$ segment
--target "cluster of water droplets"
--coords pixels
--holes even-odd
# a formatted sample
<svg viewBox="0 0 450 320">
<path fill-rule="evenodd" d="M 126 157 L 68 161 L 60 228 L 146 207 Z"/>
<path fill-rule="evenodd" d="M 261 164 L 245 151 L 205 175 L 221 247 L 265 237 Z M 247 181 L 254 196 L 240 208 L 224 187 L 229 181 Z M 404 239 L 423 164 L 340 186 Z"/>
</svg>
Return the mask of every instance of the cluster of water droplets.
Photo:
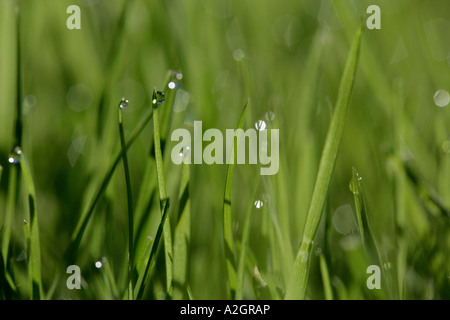
<svg viewBox="0 0 450 320">
<path fill-rule="evenodd" d="M 172 90 L 173 90 L 179 87 L 180 86 L 180 82 L 183 78 L 183 74 L 181 73 L 174 72 L 173 75 L 173 79 L 168 84 L 168 88 Z"/>
<path fill-rule="evenodd" d="M 9 155 L 8 162 L 12 164 L 16 164 L 20 163 L 20 157 L 22 153 L 22 149 L 20 147 L 16 147 L 13 152 L 12 151 Z"/>
</svg>

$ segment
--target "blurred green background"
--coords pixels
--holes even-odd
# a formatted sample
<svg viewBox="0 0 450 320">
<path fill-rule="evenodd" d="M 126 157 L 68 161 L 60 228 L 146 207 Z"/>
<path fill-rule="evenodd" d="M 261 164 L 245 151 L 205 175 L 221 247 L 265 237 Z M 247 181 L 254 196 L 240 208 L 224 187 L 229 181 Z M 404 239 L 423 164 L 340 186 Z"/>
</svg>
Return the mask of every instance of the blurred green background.
<svg viewBox="0 0 450 320">
<path fill-rule="evenodd" d="M 120 164 L 89 225 L 74 262 L 62 259 L 76 224 L 120 146 L 117 122 L 117 104 L 123 96 L 131 102 L 125 112 L 126 135 L 130 133 L 150 103 L 153 88 L 166 92 L 166 102 L 159 107 L 171 118 L 171 130 L 190 127 L 194 120 L 203 121 L 203 128 L 234 129 L 245 101 L 251 99 L 243 128 L 253 128 L 257 120 L 264 120 L 269 128 L 280 129 L 280 170 L 276 176 L 260 176 L 257 165 L 237 165 L 232 185 L 232 207 L 235 238 L 238 244 L 247 212 L 253 210 L 244 297 L 253 299 L 252 272 L 256 266 L 276 298 L 282 298 L 289 280 L 287 262 L 280 259 L 280 251 L 295 256 L 300 241 L 321 154 L 349 46 L 360 22 L 367 20 L 366 8 L 373 3 L 381 7 L 381 30 L 365 30 L 349 113 L 325 211 L 315 244 L 307 295 L 310 299 L 324 299 L 318 256 L 321 252 L 326 256 L 335 299 L 450 299 L 450 239 L 448 211 L 450 207 L 450 106 L 437 107 L 434 97 L 438 90 L 450 91 L 450 2 L 446 0 L 421 1 L 311 0 L 258 1 L 216 0 L 120 1 L 0 0 L 0 164 L 4 167 L 0 192 L 0 227 L 4 226 L 4 214 L 8 190 L 8 155 L 13 148 L 17 98 L 17 29 L 15 7 L 20 1 L 20 33 L 22 72 L 23 151 L 27 154 L 36 188 L 42 253 L 42 273 L 45 292 L 55 284 L 54 299 L 97 299 L 120 298 L 108 291 L 108 281 L 93 264 L 106 256 L 119 290 L 126 289 L 127 213 L 123 168 Z M 189 254 L 189 286 L 194 299 L 223 299 L 227 297 L 227 278 L 223 248 L 223 197 L 226 174 L 226 165 L 190 165 L 191 236 Z M 151 123 L 129 151 L 132 186 L 137 215 L 135 230 L 142 229 L 142 235 L 154 237 L 159 221 L 157 194 L 147 185 L 154 184 L 156 171 L 144 175 L 153 139 Z M 353 195 L 348 188 L 354 166 L 362 178 L 367 209 L 384 264 L 382 290 L 367 290 L 367 267 L 356 230 L 352 230 Z M 16 284 L 26 284 L 26 265 L 24 261 L 23 220 L 28 211 L 23 183 L 15 211 L 10 263 L 14 267 Z M 171 142 L 168 135 L 165 145 L 165 167 L 168 195 L 173 200 L 169 215 L 175 221 L 181 168 L 170 163 Z M 148 298 L 164 299 L 164 256 L 160 253 Z M 79 264 L 84 279 L 82 290 L 67 290 L 65 271 L 69 264 Z M 73 3 L 81 7 L 81 30 L 68 30 L 66 8 Z M 173 91 L 165 86 L 171 70 L 184 75 Z M 62 273 L 62 279 L 53 284 L 56 273 Z M 336 225 L 343 225 L 348 232 L 338 232 Z M 260 209 L 253 205 L 258 199 L 264 203 Z M 147 187 L 151 192 L 137 196 Z M 27 298 L 25 287 L 19 297 Z M 276 118 L 265 117 L 271 111 Z"/>
</svg>

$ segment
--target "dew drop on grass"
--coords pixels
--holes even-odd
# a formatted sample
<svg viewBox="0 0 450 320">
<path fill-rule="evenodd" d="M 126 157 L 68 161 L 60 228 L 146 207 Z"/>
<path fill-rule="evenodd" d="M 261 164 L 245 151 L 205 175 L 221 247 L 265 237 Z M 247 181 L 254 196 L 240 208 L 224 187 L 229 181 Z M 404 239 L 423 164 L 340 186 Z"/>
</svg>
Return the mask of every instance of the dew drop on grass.
<svg viewBox="0 0 450 320">
<path fill-rule="evenodd" d="M 263 201 L 259 200 L 258 200 L 254 202 L 255 207 L 258 209 L 262 208 L 264 205 Z"/>
<path fill-rule="evenodd" d="M 164 93 L 160 91 L 156 91 L 156 93 L 153 98 L 152 103 L 155 104 L 162 104 L 165 100 L 165 95 Z"/>
<path fill-rule="evenodd" d="M 441 90 L 436 91 L 434 98 L 435 104 L 439 107 L 444 107 L 448 105 L 450 101 L 450 94 L 446 91 L 441 89 Z"/>
<path fill-rule="evenodd" d="M 450 154 L 450 140 L 445 140 L 447 141 L 444 141 L 442 145 L 442 150 L 443 148 L 444 153 L 449 154 Z"/>
<path fill-rule="evenodd" d="M 173 90 L 174 88 L 175 90 L 176 86 L 175 82 L 172 81 L 168 83 L 168 88 Z"/>
<path fill-rule="evenodd" d="M 275 118 L 275 113 L 271 111 L 267 112 L 266 111 L 265 118 L 268 121 L 273 121 Z"/>
<path fill-rule="evenodd" d="M 256 129 L 259 131 L 267 130 L 266 129 L 267 126 L 265 121 L 263 120 L 258 120 L 255 124 Z"/>
<path fill-rule="evenodd" d="M 16 147 L 13 152 L 12 151 L 9 155 L 8 162 L 12 164 L 16 164 L 20 163 L 20 156 L 22 153 L 22 149 L 20 147 Z"/>
<path fill-rule="evenodd" d="M 181 73 L 177 73 L 176 76 L 177 80 L 182 80 L 183 78 L 183 74 Z"/>
<path fill-rule="evenodd" d="M 97 261 L 96 263 L 95 261 L 95 267 L 99 269 L 100 268 L 102 267 L 102 262 L 101 261 Z"/>
<path fill-rule="evenodd" d="M 122 109 L 126 109 L 128 107 L 129 103 L 127 99 L 123 98 L 122 99 L 119 104 L 119 107 Z"/>
<path fill-rule="evenodd" d="M 179 154 L 180 157 L 184 159 L 185 158 L 187 157 L 190 151 L 190 147 L 188 146 L 184 146 L 186 147 L 183 147 Z"/>
</svg>

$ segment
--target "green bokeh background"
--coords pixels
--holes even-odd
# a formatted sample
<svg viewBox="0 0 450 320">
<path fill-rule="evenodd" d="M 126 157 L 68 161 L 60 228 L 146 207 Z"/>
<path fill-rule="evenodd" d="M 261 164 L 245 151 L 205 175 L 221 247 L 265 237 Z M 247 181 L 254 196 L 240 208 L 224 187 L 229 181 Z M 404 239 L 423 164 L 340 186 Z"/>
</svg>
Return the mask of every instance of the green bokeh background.
<svg viewBox="0 0 450 320">
<path fill-rule="evenodd" d="M 346 299 L 450 299 L 450 243 L 449 220 L 425 195 L 433 192 L 447 210 L 450 206 L 450 106 L 437 107 L 433 98 L 438 89 L 450 91 L 450 2 L 446 0 L 351 1 L 311 0 L 258 1 L 254 0 L 130 1 L 122 28 L 119 23 L 126 1 L 83 1 L 29 0 L 20 2 L 21 19 L 20 23 L 23 95 L 23 149 L 29 160 L 36 188 L 41 240 L 44 290 L 50 287 L 56 272 L 64 273 L 69 264 L 79 264 L 86 285 L 81 291 L 67 290 L 64 276 L 51 298 L 95 299 L 116 298 L 105 287 L 102 272 L 94 267 L 94 262 L 106 256 L 122 291 L 126 286 L 127 215 L 123 167 L 119 167 L 88 228 L 75 261 L 66 261 L 62 258 L 78 219 L 119 147 L 116 104 L 125 96 L 131 104 L 125 111 L 125 129 L 130 133 L 150 103 L 152 88 L 167 92 L 167 102 L 160 108 L 171 108 L 170 101 L 181 92 L 189 98 L 185 111 L 172 113 L 171 129 L 188 128 L 194 120 L 203 120 L 203 128 L 234 129 L 247 97 L 251 100 L 243 128 L 252 128 L 260 118 L 271 128 L 280 129 L 280 170 L 276 176 L 260 176 L 256 165 L 237 165 L 231 190 L 235 240 L 239 242 L 246 213 L 256 200 L 264 200 L 264 207 L 254 209 L 244 298 L 255 298 L 250 272 L 256 265 L 267 283 L 282 296 L 289 278 L 279 256 L 280 250 L 289 250 L 294 256 L 299 245 L 324 141 L 336 99 L 339 82 L 351 41 L 361 19 L 367 20 L 366 8 L 373 3 L 381 7 L 381 30 L 365 30 L 349 113 L 324 216 L 315 245 L 315 253 L 328 242 L 326 252 L 335 298 Z M 222 203 L 226 173 L 226 165 L 192 165 L 190 169 L 191 230 L 189 283 L 194 299 L 222 299 L 227 297 L 227 278 L 223 248 Z M 0 5 L 0 163 L 4 168 L 0 192 L 0 228 L 4 223 L 4 211 L 7 193 L 8 154 L 13 149 L 17 99 L 17 34 L 15 8 L 17 1 L 1 0 Z M 366 288 L 366 265 L 354 234 L 342 235 L 333 228 L 332 216 L 343 204 L 353 206 L 353 196 L 348 187 L 353 166 L 362 178 L 368 212 L 387 272 L 382 289 L 371 291 Z M 153 138 L 150 124 L 130 150 L 129 158 L 135 205 L 139 189 L 151 182 L 142 178 Z M 27 209 L 23 187 L 15 215 L 11 262 L 16 270 L 16 283 L 26 284 L 26 265 L 17 259 L 24 248 L 22 225 Z M 167 138 L 165 160 L 168 196 L 177 200 L 181 169 L 170 162 L 171 143 Z M 312 262 L 307 298 L 325 298 L 316 255 Z M 165 299 L 163 255 L 159 255 L 151 298 Z M 145 235 L 154 236 L 159 220 L 156 194 L 152 194 L 149 222 L 142 227 Z M 68 30 L 66 9 L 71 3 L 81 7 L 81 30 Z M 184 74 L 178 90 L 164 89 L 169 69 Z M 414 180 L 405 173 L 403 163 L 413 168 Z M 266 112 L 275 112 L 274 121 L 265 120 Z M 325 239 L 325 220 L 330 221 L 330 231 Z M 172 221 L 177 205 L 175 201 L 170 212 Z M 261 182 L 254 195 L 253 189 L 257 178 Z M 278 226 L 282 240 L 274 239 Z M 103 95 L 104 109 L 98 110 Z M 21 297 L 27 298 L 25 287 Z"/>
</svg>

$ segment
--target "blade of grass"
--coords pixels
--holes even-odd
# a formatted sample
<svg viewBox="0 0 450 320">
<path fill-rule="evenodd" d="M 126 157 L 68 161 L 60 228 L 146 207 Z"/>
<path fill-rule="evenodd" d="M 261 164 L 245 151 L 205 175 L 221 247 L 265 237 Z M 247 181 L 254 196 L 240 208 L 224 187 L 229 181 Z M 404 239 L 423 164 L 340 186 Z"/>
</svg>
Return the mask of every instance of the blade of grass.
<svg viewBox="0 0 450 320">
<path fill-rule="evenodd" d="M 304 229 L 303 238 L 294 265 L 294 269 L 291 282 L 288 287 L 285 298 L 288 299 L 304 299 L 307 285 L 309 269 L 309 264 L 313 241 L 314 241 L 321 218 L 334 168 L 339 147 L 345 126 L 346 118 L 358 62 L 362 31 L 363 27 L 362 22 L 351 47 L 338 92 L 336 107 L 328 132 L 322 154 L 316 181 Z"/>
<path fill-rule="evenodd" d="M 29 207 L 29 222 L 26 226 L 29 232 L 29 237 L 27 240 L 27 247 L 29 251 L 28 258 L 28 267 L 30 286 L 30 298 L 33 300 L 40 300 L 42 296 L 41 265 L 41 253 L 38 223 L 38 215 L 36 207 L 36 198 L 35 189 L 31 173 L 24 152 L 20 149 L 16 149 L 16 153 L 20 156 L 20 163 L 28 195 Z"/>
<path fill-rule="evenodd" d="M 140 272 L 135 288 L 136 295 L 136 299 L 142 299 L 145 289 L 148 284 L 148 279 L 150 274 L 150 270 L 151 270 L 153 266 L 154 260 L 162 234 L 163 234 L 163 230 L 166 224 L 167 216 L 169 205 L 169 199 L 165 199 L 167 200 L 163 202 L 162 209 L 162 217 L 155 238 L 153 242 L 152 249 L 145 265 L 144 270 Z"/>
<path fill-rule="evenodd" d="M 11 165 L 9 170 L 8 185 L 8 191 L 6 207 L 5 218 L 4 231 L 2 239 L 2 254 L 4 259 L 5 269 L 7 266 L 8 256 L 11 236 L 13 219 L 15 212 L 16 196 L 17 198 L 18 181 L 17 177 L 18 173 L 18 169 L 15 165 Z"/>
<path fill-rule="evenodd" d="M 237 272 L 237 281 L 236 296 L 236 300 L 243 300 L 244 277 L 245 265 L 246 256 L 250 234 L 251 224 L 253 217 L 253 207 L 254 205 L 252 201 L 249 207 L 244 224 L 241 245 L 241 249 L 239 257 Z M 259 185 L 260 179 L 258 174 L 252 193 L 252 199 L 255 199 L 256 192 Z"/>
<path fill-rule="evenodd" d="M 228 276 L 230 295 L 231 299 L 235 299 L 236 289 L 236 268 L 234 246 L 232 230 L 231 203 L 231 192 L 233 172 L 236 161 L 237 151 L 237 137 L 234 137 L 234 151 L 232 155 L 233 159 L 228 166 L 227 173 L 224 197 L 223 206 L 224 239 L 226 263 L 227 265 Z M 242 128 L 249 100 L 248 99 L 244 106 L 237 125 L 236 129 Z"/>
<path fill-rule="evenodd" d="M 158 107 L 159 103 L 156 89 L 154 89 L 152 97 L 152 105 L 153 111 L 154 145 L 157 175 L 159 194 L 160 198 L 161 214 L 163 210 L 162 206 L 165 201 L 166 203 L 167 197 L 164 173 L 164 166 L 162 156 L 160 132 L 160 127 Z M 166 286 L 167 294 L 170 298 L 172 294 L 173 266 L 173 253 L 170 221 L 168 218 L 164 227 L 164 247 L 165 253 L 166 275 Z"/>
<path fill-rule="evenodd" d="M 88 206 L 83 213 L 72 235 L 70 244 L 65 257 L 68 262 L 72 262 L 74 255 L 80 244 L 81 240 L 91 218 L 95 208 L 102 195 L 103 195 L 122 156 L 123 150 L 122 148 L 115 157 L 104 177 L 97 191 Z M 130 135 L 125 146 L 125 150 L 128 150 L 142 132 L 145 127 L 152 118 L 153 114 L 152 110 L 148 109 L 139 123 Z"/>
<path fill-rule="evenodd" d="M 333 300 L 333 293 L 331 285 L 329 273 L 325 256 L 322 253 L 320 256 L 320 268 L 322 279 L 324 290 L 325 299 L 328 300 Z"/>
<path fill-rule="evenodd" d="M 191 217 L 190 219 L 190 200 L 189 193 L 190 167 L 188 164 L 182 164 L 182 175 L 180 187 L 179 202 L 179 216 L 177 225 L 175 229 L 174 240 L 174 269 L 173 280 L 174 286 L 173 295 L 173 299 L 186 299 L 187 295 L 187 282 L 189 254 Z"/>
<path fill-rule="evenodd" d="M 129 238 L 128 240 L 129 244 L 128 249 L 128 296 L 129 300 L 133 300 L 134 297 L 133 292 L 133 272 L 134 250 L 133 244 L 134 240 L 133 231 L 134 226 L 133 221 L 132 191 L 131 188 L 130 175 L 128 163 L 126 146 L 125 137 L 123 126 L 122 101 L 121 101 L 118 108 L 119 124 L 119 131 L 122 153 L 123 164 L 126 183 L 127 194 L 128 216 L 128 222 L 129 226 L 128 231 Z M 125 102 L 128 103 L 128 101 Z"/>
</svg>

